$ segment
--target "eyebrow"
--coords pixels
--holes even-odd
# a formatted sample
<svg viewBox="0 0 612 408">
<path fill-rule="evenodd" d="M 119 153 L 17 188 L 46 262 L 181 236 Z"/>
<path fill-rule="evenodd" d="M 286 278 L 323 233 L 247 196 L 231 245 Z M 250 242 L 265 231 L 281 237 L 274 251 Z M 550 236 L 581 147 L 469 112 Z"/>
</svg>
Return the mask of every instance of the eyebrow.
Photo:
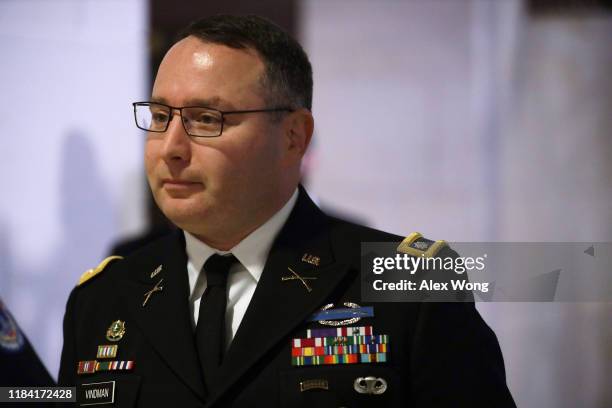
<svg viewBox="0 0 612 408">
<path fill-rule="evenodd" d="M 233 105 L 230 103 L 217 96 L 214 96 L 210 98 L 197 98 L 189 99 L 185 102 L 184 106 L 198 106 L 216 108 L 222 107 L 226 107 L 232 109 Z M 163 97 L 152 97 L 150 102 L 155 102 L 170 105 L 167 99 Z"/>
</svg>

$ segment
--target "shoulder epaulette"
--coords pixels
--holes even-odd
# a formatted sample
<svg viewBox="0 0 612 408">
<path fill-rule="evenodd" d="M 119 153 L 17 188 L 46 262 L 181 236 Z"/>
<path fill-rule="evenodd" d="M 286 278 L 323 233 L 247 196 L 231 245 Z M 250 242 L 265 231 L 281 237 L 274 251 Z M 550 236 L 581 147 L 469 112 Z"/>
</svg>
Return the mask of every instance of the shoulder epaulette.
<svg viewBox="0 0 612 408">
<path fill-rule="evenodd" d="M 106 258 L 96 267 L 88 270 L 82 274 L 78 282 L 77 286 L 81 285 L 95 276 L 102 272 L 112 261 L 117 260 L 123 259 L 123 256 L 110 256 Z"/>
<path fill-rule="evenodd" d="M 397 251 L 403 253 L 414 256 L 422 256 L 429 258 L 434 256 L 443 248 L 448 245 L 446 241 L 442 240 L 434 241 L 424 238 L 421 233 L 413 232 L 404 239 L 397 248 Z"/>
</svg>

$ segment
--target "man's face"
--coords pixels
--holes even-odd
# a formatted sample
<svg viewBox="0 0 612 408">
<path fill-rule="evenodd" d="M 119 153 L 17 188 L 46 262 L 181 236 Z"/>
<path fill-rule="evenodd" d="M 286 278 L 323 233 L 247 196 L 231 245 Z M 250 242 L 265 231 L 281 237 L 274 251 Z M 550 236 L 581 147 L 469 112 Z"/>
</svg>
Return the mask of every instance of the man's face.
<svg viewBox="0 0 612 408">
<path fill-rule="evenodd" d="M 184 130 L 177 110 L 172 119 L 165 133 L 148 133 L 145 150 L 145 163 L 149 183 L 156 201 L 165 215 L 178 226 L 190 232 L 210 239 L 220 234 L 251 227 L 248 223 L 259 218 L 277 204 L 283 173 L 287 164 L 283 157 L 283 123 L 276 123 L 269 113 L 226 114 L 222 136 L 209 138 L 191 137 Z M 234 49 L 221 45 L 205 43 L 193 37 L 188 37 L 174 45 L 162 61 L 153 87 L 152 100 L 174 106 L 205 106 L 225 111 L 269 108 L 264 101 L 260 80 L 265 66 L 255 51 Z"/>
</svg>

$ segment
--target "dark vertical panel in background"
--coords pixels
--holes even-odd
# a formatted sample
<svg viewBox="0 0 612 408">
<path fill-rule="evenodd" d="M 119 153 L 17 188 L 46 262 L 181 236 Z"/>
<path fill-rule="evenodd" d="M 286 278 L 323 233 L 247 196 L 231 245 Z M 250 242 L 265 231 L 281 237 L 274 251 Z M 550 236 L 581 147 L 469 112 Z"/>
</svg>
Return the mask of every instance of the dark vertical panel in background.
<svg viewBox="0 0 612 408">
<path fill-rule="evenodd" d="M 594 13 L 598 13 L 604 11 L 612 12 L 612 0 L 527 0 L 527 9 L 530 14 L 534 16 L 543 16 L 559 14 Z"/>
<path fill-rule="evenodd" d="M 248 0 L 198 1 L 193 0 L 183 1 L 178 4 L 165 0 L 150 0 L 150 20 L 149 59 L 150 63 L 149 80 L 152 85 L 158 67 L 165 53 L 173 43 L 178 33 L 189 23 L 204 17 L 220 14 L 230 14 L 239 15 L 254 14 L 268 19 L 280 26 L 292 35 L 296 35 L 298 16 L 297 0 L 260 0 L 256 1 Z M 166 229 L 169 224 L 161 212 L 157 207 L 149 193 L 147 206 L 150 229 L 154 231 Z"/>
</svg>

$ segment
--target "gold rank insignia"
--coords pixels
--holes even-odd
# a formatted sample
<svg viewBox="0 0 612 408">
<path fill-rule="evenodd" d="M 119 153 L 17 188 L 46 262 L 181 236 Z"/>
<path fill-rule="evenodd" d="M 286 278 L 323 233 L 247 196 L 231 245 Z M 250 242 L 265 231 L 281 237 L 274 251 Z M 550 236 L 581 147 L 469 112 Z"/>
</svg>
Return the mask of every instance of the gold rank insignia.
<svg viewBox="0 0 612 408">
<path fill-rule="evenodd" d="M 397 252 L 405 253 L 409 255 L 429 258 L 434 256 L 443 248 L 448 245 L 446 241 L 442 240 L 434 241 L 424 238 L 419 232 L 413 232 L 406 237 L 399 245 L 397 248 Z"/>
<path fill-rule="evenodd" d="M 124 335 L 126 331 L 125 322 L 120 320 L 115 320 L 117 321 L 112 322 L 107 331 L 106 336 L 107 340 L 115 342 L 121 340 Z"/>
<path fill-rule="evenodd" d="M 112 261 L 122 259 L 124 258 L 120 256 L 111 256 L 106 258 L 96 267 L 88 270 L 82 274 L 78 282 L 78 287 L 103 271 Z"/>
</svg>

